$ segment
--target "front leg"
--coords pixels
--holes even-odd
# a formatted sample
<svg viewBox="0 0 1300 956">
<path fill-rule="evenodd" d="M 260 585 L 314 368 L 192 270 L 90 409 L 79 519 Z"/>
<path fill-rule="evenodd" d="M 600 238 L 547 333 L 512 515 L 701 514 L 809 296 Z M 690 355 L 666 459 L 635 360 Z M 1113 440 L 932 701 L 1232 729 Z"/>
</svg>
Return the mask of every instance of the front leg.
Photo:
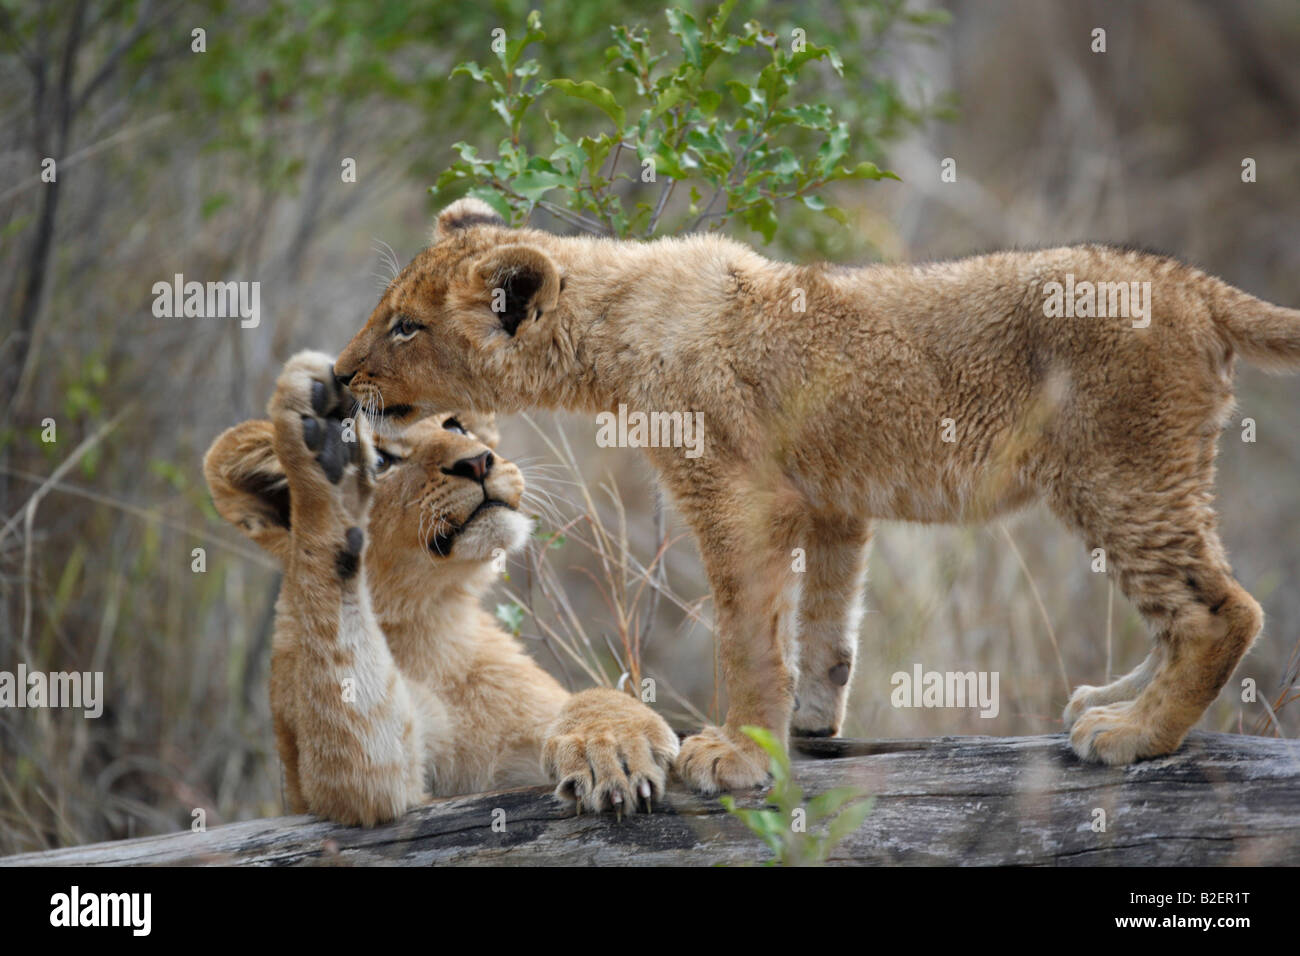
<svg viewBox="0 0 1300 956">
<path fill-rule="evenodd" d="M 768 775 L 768 756 L 742 729 L 748 724 L 768 729 L 784 746 L 788 736 L 798 674 L 798 609 L 802 576 L 792 572 L 790 550 L 801 535 L 797 531 L 800 506 L 793 496 L 759 492 L 714 498 L 686 498 L 684 511 L 696 530 L 715 602 L 714 628 L 729 704 L 723 727 L 709 727 L 683 742 L 676 769 L 685 784 L 704 794 L 763 785 Z"/>
<path fill-rule="evenodd" d="M 808 539 L 804 546 L 803 584 L 800 606 L 800 670 L 792 732 L 795 736 L 828 737 L 841 733 L 857 651 L 858 630 L 861 622 L 871 526 L 869 520 L 856 517 L 811 522 Z"/>
<path fill-rule="evenodd" d="M 296 806 L 341 823 L 370 825 L 393 819 L 424 797 L 424 728 L 405 677 L 398 670 L 370 604 L 364 561 L 366 504 L 371 489 L 369 437 L 360 421 L 351 437 L 345 420 L 352 404 L 333 378 L 330 357 L 306 351 L 287 362 L 268 408 L 273 423 L 275 454 L 285 469 L 290 499 L 290 542 L 273 646 L 271 702 L 282 756 Z"/>
<path fill-rule="evenodd" d="M 542 755 L 544 773 L 557 784 L 556 797 L 576 803 L 578 810 L 632 812 L 641 807 L 648 813 L 666 792 L 668 773 L 679 750 L 677 736 L 662 718 L 644 704 L 623 692 L 600 687 L 571 695 L 545 732 Z"/>
</svg>

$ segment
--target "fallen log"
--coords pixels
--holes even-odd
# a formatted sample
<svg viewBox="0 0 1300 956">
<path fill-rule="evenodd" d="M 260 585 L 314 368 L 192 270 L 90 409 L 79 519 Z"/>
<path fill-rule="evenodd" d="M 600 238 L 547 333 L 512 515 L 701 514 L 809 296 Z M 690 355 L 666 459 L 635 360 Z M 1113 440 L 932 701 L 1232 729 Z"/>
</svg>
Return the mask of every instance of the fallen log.
<svg viewBox="0 0 1300 956">
<path fill-rule="evenodd" d="M 961 737 L 892 741 L 798 740 L 795 776 L 810 797 L 834 787 L 855 786 L 876 797 L 865 824 L 831 851 L 831 864 L 1094 865 L 1157 865 L 1300 864 L 1300 741 L 1225 734 L 1194 733 L 1176 754 L 1118 769 L 1082 764 L 1071 753 L 1063 735 L 1001 738 Z M 652 815 L 576 816 L 542 789 L 523 789 L 440 799 L 373 830 L 344 827 L 306 816 L 253 820 L 213 828 L 1 858 L 3 866 L 209 864 L 246 865 L 689 865 L 761 863 L 770 852 L 739 820 L 725 812 L 718 801 L 674 790 Z M 742 806 L 762 806 L 762 792 L 737 795 Z"/>
</svg>

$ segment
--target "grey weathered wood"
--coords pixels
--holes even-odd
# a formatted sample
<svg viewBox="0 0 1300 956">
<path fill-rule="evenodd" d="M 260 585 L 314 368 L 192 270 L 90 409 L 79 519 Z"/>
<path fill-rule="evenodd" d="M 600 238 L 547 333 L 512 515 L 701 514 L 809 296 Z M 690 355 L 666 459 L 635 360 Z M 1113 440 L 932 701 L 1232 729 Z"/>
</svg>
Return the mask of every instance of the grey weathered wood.
<svg viewBox="0 0 1300 956">
<path fill-rule="evenodd" d="M 860 830 L 834 850 L 832 864 L 1144 864 L 1149 865 L 1300 864 L 1300 741 L 1221 734 L 1193 734 L 1177 754 L 1120 769 L 1078 763 L 1061 735 L 1010 738 L 962 737 L 893 741 L 801 740 L 797 775 L 811 796 L 834 786 L 857 785 L 876 796 L 876 805 Z M 574 816 L 543 790 L 525 789 L 438 800 L 389 825 L 368 830 L 342 827 L 304 816 L 256 820 L 217 827 L 205 833 L 182 833 L 3 858 L 0 865 L 232 864 L 255 865 L 393 864 L 398 865 L 625 865 L 751 863 L 766 859 L 766 848 L 714 800 L 675 791 L 651 816 Z M 1106 811 L 1105 832 L 1091 829 L 1096 808 Z M 491 829 L 495 809 L 505 811 L 505 832 Z M 741 802 L 761 805 L 761 794 L 752 793 Z"/>
</svg>

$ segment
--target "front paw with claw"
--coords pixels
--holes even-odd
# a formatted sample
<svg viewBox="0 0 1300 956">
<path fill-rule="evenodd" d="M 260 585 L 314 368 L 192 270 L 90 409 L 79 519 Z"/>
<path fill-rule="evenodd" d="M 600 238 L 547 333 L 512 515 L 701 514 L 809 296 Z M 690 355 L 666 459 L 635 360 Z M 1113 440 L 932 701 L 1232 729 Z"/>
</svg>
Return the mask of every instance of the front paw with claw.
<svg viewBox="0 0 1300 956">
<path fill-rule="evenodd" d="M 699 733 L 688 738 L 683 742 L 676 766 L 677 773 L 686 785 L 703 794 L 712 794 L 722 790 L 742 790 L 761 786 L 768 782 L 769 760 L 759 746 L 747 737 L 735 740 L 722 728 L 706 727 Z"/>
<path fill-rule="evenodd" d="M 593 689 L 573 695 L 547 730 L 543 750 L 543 769 L 556 784 L 556 798 L 575 803 L 578 811 L 649 812 L 666 792 L 669 771 L 678 751 L 678 738 L 666 722 L 647 706 L 624 693 L 607 689 Z"/>
</svg>

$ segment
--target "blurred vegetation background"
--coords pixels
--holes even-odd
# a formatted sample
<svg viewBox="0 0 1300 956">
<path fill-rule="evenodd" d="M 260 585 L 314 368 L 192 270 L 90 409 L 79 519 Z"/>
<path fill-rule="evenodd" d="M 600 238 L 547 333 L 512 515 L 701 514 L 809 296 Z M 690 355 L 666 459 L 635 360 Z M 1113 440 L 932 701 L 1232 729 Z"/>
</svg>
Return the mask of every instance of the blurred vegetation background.
<svg viewBox="0 0 1300 956">
<path fill-rule="evenodd" d="M 428 189 L 457 158 L 456 141 L 490 152 L 503 133 L 491 88 L 451 72 L 461 61 L 489 62 L 493 28 L 517 37 L 536 8 L 547 35 L 528 49 L 543 75 L 618 86 L 605 68 L 612 27 L 648 27 L 661 46 L 669 34 L 660 2 L 319 2 L 0 0 L 0 586 L 0 669 L 104 671 L 106 708 L 98 721 L 64 710 L 0 710 L 0 854 L 185 828 L 200 807 L 210 824 L 282 811 L 265 684 L 277 571 L 212 512 L 199 470 L 202 452 L 223 427 L 260 414 L 280 364 L 299 348 L 340 349 L 377 300 L 383 242 L 404 262 L 422 246 L 440 202 Z M 1140 244 L 1180 257 L 1270 301 L 1300 305 L 1300 239 L 1294 212 L 1300 175 L 1300 9 L 1290 0 L 1108 3 L 1104 1 L 739 2 L 732 24 L 754 18 L 783 39 L 796 29 L 839 52 L 843 75 L 821 60 L 804 68 L 794 98 L 831 105 L 849 134 L 848 158 L 894 170 L 902 181 L 846 179 L 825 188 L 844 225 L 801 203 L 780 204 L 767 254 L 796 260 L 909 261 L 1090 239 Z M 877 534 L 847 735 L 872 737 L 1055 732 L 1070 683 L 1097 683 L 1136 664 L 1148 649 L 1143 623 L 1072 538 L 1038 508 L 979 529 L 882 525 Z M 537 477 L 555 497 L 536 546 L 492 599 L 544 662 L 578 686 L 634 672 L 660 681 L 659 705 L 684 728 L 726 708 L 714 689 L 708 597 L 694 546 L 672 514 L 657 528 L 653 480 L 638 452 L 597 448 L 593 420 L 545 414 L 503 421 L 503 453 L 556 465 Z M 1294 692 L 1300 624 L 1300 438 L 1294 418 L 1297 382 L 1241 369 L 1238 414 L 1221 443 L 1220 512 L 1237 573 L 1269 614 L 1264 635 L 1241 669 L 1278 714 L 1229 686 L 1201 725 L 1210 729 L 1296 735 L 1300 705 L 1276 706 Z M 1002 713 L 988 721 L 970 711 L 894 710 L 888 677 L 917 663 L 928 669 L 999 671 Z M 178 272 L 190 279 L 260 281 L 263 322 L 253 330 L 232 319 L 155 319 L 152 286 Z M 609 125 L 591 103 L 548 91 L 519 134 L 525 143 L 546 135 L 548 116 L 571 136 L 596 136 Z M 742 51 L 717 79 L 751 83 L 765 61 L 760 49 Z M 726 231 L 762 247 L 764 221 L 739 219 Z M 667 535 L 661 588 L 639 588 Z M 690 196 L 673 196 L 664 222 L 688 219 Z M 570 225 L 540 208 L 531 221 L 558 232 Z M 1241 418 L 1256 419 L 1257 442 L 1240 441 Z M 1243 158 L 1257 161 L 1258 182 L 1242 183 Z M 943 159 L 956 160 L 956 182 L 940 181 Z M 356 182 L 341 180 L 342 159 L 356 159 Z M 57 181 L 41 181 L 44 158 L 56 159 Z M 1106 53 L 1091 51 L 1096 27 L 1106 29 Z M 45 419 L 55 420 L 57 442 L 41 441 Z M 712 7 L 681 3 L 702 24 Z M 194 572 L 194 548 L 204 548 L 206 570 Z"/>
</svg>

